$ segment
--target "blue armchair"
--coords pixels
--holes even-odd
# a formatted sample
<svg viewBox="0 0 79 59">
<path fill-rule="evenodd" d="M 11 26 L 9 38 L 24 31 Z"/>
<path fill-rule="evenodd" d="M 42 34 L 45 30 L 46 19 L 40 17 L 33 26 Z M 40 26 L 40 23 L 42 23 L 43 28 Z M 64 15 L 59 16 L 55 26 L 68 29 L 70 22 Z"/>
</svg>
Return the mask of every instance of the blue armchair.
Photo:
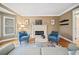
<svg viewBox="0 0 79 59">
<path fill-rule="evenodd" d="M 54 31 L 52 31 L 48 36 L 48 40 L 54 42 L 58 43 L 59 39 L 59 33 Z"/>
<path fill-rule="evenodd" d="M 29 40 L 30 34 L 26 32 L 19 32 L 19 40 L 21 45 L 21 41 L 24 41 L 29 42 Z"/>
</svg>

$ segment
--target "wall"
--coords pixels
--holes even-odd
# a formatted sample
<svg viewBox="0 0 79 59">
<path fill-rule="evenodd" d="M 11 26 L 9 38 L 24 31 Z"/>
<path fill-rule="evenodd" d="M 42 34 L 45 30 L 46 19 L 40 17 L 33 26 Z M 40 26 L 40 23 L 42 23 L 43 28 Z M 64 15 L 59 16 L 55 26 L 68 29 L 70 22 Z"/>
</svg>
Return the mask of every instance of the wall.
<svg viewBox="0 0 79 59">
<path fill-rule="evenodd" d="M 69 25 L 65 25 L 63 26 L 59 25 L 59 31 L 61 35 L 71 40 L 72 40 L 72 11 L 68 11 L 70 12 L 67 12 L 64 14 L 60 16 L 60 20 L 59 21 L 66 19 L 69 19 L 68 24 L 69 22 Z"/>
<path fill-rule="evenodd" d="M 0 38 L 1 36 L 1 14 L 0 16 Z"/>
<path fill-rule="evenodd" d="M 72 31 L 73 27 L 72 29 L 73 17 L 73 13 L 72 15 L 73 11 L 74 10 L 78 8 L 79 8 L 79 6 L 78 6 L 69 11 L 60 16 L 60 20 L 59 21 L 63 20 L 64 19 L 69 19 L 69 25 L 65 26 L 60 26 L 59 24 L 59 30 L 60 34 L 66 38 L 70 39 L 71 41 L 72 39 Z"/>
<path fill-rule="evenodd" d="M 50 32 L 56 30 L 54 31 L 58 31 L 58 26 L 59 28 L 58 23 L 59 17 L 57 16 L 17 16 L 17 24 L 19 24 L 20 21 L 22 24 L 26 24 L 25 21 L 26 20 L 28 20 L 28 25 L 26 25 L 26 31 L 31 32 L 31 26 L 34 22 L 36 20 L 42 19 L 43 20 L 43 24 L 46 24 L 47 26 L 47 32 L 50 33 Z M 51 25 L 51 20 L 54 19 L 55 19 L 55 25 Z M 17 25 L 17 29 L 19 32 L 19 27 L 20 25 Z M 22 31 L 21 29 L 20 31 Z"/>
</svg>

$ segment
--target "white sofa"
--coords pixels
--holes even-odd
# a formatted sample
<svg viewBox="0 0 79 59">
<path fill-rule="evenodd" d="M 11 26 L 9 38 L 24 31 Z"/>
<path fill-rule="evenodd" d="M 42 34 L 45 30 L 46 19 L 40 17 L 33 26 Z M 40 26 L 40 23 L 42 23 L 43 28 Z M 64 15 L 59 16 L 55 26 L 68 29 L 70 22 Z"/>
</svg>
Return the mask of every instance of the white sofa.
<svg viewBox="0 0 79 59">
<path fill-rule="evenodd" d="M 6 55 L 10 53 L 14 48 L 15 50 L 15 48 L 14 44 L 8 44 L 5 46 L 0 48 L 0 55 Z"/>
<path fill-rule="evenodd" d="M 10 55 L 40 55 L 40 48 L 29 48 L 23 47 L 19 47 L 17 48 L 16 48 L 12 51 L 8 54 Z"/>
<path fill-rule="evenodd" d="M 43 47 L 42 49 L 41 47 L 42 55 L 67 55 L 68 54 L 68 50 L 66 48 L 60 47 Z"/>
<path fill-rule="evenodd" d="M 79 55 L 79 49 L 77 52 L 76 50 L 76 55 Z"/>
<path fill-rule="evenodd" d="M 7 45 L 5 47 L 1 48 L 0 49 L 0 55 L 67 55 L 68 54 L 68 50 L 66 48 L 60 47 L 47 47 L 37 48 L 31 47 L 33 48 L 20 47 L 14 48 L 16 47 L 12 44 Z"/>
</svg>

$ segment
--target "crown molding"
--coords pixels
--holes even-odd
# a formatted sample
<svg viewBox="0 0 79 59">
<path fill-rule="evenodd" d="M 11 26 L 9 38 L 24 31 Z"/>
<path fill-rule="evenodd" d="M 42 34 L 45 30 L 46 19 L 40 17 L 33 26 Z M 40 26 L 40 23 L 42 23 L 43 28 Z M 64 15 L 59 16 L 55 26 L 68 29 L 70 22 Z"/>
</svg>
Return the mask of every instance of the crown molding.
<svg viewBox="0 0 79 59">
<path fill-rule="evenodd" d="M 60 16 L 58 15 L 20 15 L 23 16 Z"/>
<path fill-rule="evenodd" d="M 60 16 L 69 11 L 73 9 L 78 6 L 79 6 L 79 3 L 76 4 L 68 9 L 67 9 L 63 12 L 57 15 L 22 15 L 17 13 L 9 8 L 5 5 L 0 3 L 1 6 L 9 11 L 10 11 L 16 14 L 16 15 L 27 16 Z"/>
<path fill-rule="evenodd" d="M 60 16 L 69 11 L 73 9 L 78 6 L 79 6 L 79 2 L 78 4 L 76 4 L 70 8 L 66 10 L 60 14 L 58 15 Z"/>
<path fill-rule="evenodd" d="M 6 12 L 9 12 L 10 14 L 17 15 L 17 13 L 11 9 L 9 8 L 5 5 L 1 3 L 0 4 L 0 8 L 5 9 L 1 12 L 5 12 L 3 11 L 6 10 Z"/>
</svg>

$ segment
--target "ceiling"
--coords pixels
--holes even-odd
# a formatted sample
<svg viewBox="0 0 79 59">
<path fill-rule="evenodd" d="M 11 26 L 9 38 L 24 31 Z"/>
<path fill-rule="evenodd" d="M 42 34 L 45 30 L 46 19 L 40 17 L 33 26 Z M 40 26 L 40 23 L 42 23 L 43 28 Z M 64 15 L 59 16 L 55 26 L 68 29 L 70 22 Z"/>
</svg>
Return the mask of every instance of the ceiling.
<svg viewBox="0 0 79 59">
<path fill-rule="evenodd" d="M 64 12 L 69 10 L 75 7 L 76 7 L 77 4 L 75 3 L 4 3 L 4 5 L 8 7 L 17 13 L 23 16 L 58 16 L 64 13 Z"/>
</svg>

